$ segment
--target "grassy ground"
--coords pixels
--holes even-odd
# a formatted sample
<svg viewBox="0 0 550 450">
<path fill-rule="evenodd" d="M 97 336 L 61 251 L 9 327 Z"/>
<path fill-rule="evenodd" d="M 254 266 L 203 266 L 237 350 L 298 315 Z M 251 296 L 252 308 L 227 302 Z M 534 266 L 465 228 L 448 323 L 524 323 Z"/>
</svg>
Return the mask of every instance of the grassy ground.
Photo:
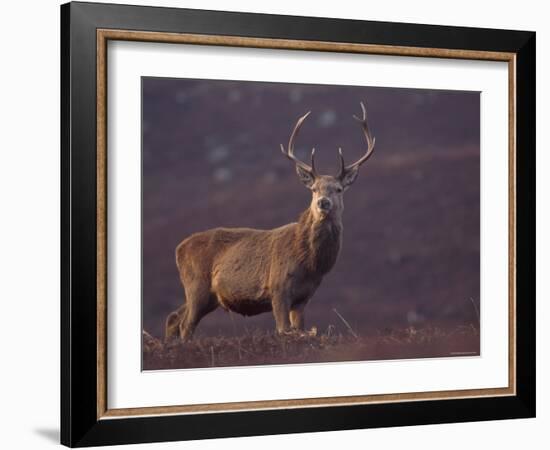
<svg viewBox="0 0 550 450">
<path fill-rule="evenodd" d="M 368 336 L 357 335 L 351 330 L 344 333 L 336 331 L 334 327 L 330 327 L 322 334 L 313 329 L 306 333 L 281 336 L 261 330 L 256 330 L 237 337 L 209 337 L 197 338 L 185 343 L 175 340 L 165 343 L 143 331 L 143 369 L 148 370 L 240 366 L 301 363 L 378 360 L 479 355 L 480 340 L 478 327 L 472 325 L 445 329 L 430 327 L 418 328 L 412 327 L 396 330 L 387 329 Z"/>
</svg>

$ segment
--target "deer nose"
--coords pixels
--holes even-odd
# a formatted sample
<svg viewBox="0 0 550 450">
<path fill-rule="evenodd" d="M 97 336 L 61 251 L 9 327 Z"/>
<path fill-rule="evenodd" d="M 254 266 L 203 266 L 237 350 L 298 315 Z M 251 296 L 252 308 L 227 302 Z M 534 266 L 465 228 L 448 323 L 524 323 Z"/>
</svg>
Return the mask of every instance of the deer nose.
<svg viewBox="0 0 550 450">
<path fill-rule="evenodd" d="M 327 211 L 331 209 L 332 203 L 329 198 L 324 197 L 322 197 L 317 200 L 317 205 L 320 210 Z"/>
</svg>

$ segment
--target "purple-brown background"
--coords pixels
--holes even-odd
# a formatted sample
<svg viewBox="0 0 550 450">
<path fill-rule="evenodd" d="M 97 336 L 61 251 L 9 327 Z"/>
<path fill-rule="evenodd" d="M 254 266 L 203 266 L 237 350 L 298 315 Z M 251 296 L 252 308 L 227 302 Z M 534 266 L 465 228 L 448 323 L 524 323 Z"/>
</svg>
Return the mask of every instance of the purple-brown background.
<svg viewBox="0 0 550 450">
<path fill-rule="evenodd" d="M 185 299 L 173 256 L 176 245 L 192 233 L 217 226 L 271 228 L 294 221 L 310 202 L 310 194 L 298 180 L 292 164 L 280 152 L 279 143 L 286 143 L 297 118 L 312 109 L 297 141 L 297 152 L 303 159 L 315 145 L 318 169 L 323 173 L 337 172 L 337 147 L 342 146 L 348 164 L 359 157 L 366 147 L 363 136 L 351 115 L 360 113 L 359 100 L 367 100 L 370 127 L 377 140 L 374 156 L 362 167 L 356 183 L 345 193 L 344 238 L 342 251 L 334 269 L 326 276 L 306 310 L 306 326 L 316 325 L 322 332 L 330 324 L 341 325 L 333 307 L 361 334 L 410 325 L 451 327 L 478 322 L 472 300 L 478 307 L 480 284 L 480 222 L 479 93 L 474 92 L 156 78 L 143 78 L 143 327 L 154 335 L 162 336 L 165 316 Z M 197 336 L 242 334 L 246 327 L 273 329 L 272 314 L 246 318 L 220 310 L 204 318 L 197 330 Z"/>
</svg>

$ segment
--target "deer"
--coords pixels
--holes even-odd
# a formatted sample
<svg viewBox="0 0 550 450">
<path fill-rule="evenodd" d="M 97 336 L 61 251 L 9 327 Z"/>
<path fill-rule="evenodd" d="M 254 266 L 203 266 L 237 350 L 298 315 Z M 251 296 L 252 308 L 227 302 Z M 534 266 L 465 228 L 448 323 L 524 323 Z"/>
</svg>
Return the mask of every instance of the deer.
<svg viewBox="0 0 550 450">
<path fill-rule="evenodd" d="M 298 221 L 268 230 L 245 228 L 216 228 L 193 234 L 185 239 L 176 247 L 175 254 L 179 276 L 185 292 L 185 302 L 175 311 L 168 315 L 165 324 L 165 341 L 179 337 L 184 342 L 190 340 L 201 319 L 219 307 L 246 316 L 251 316 L 271 311 L 274 317 L 277 335 L 304 334 L 305 324 L 305 308 L 320 285 L 324 277 L 335 265 L 342 246 L 343 232 L 343 194 L 357 179 L 359 169 L 373 154 L 376 139 L 370 134 L 365 104 L 361 102 L 362 117 L 352 116 L 359 122 L 367 144 L 366 150 L 362 157 L 350 165 L 345 164 L 342 149 L 338 150 L 340 166 L 337 176 L 318 174 L 315 165 L 315 147 L 311 152 L 311 163 L 307 164 L 296 157 L 294 150 L 295 140 L 310 111 L 298 119 L 291 133 L 287 148 L 280 146 L 284 156 L 294 163 L 299 180 L 312 192 L 311 203 L 299 216 Z"/>
</svg>

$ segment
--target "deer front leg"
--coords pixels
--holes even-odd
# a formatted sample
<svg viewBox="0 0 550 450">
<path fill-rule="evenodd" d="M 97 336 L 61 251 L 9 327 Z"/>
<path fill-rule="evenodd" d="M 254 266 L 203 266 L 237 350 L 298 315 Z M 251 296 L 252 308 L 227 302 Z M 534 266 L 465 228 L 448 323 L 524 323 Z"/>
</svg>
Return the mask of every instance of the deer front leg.
<svg viewBox="0 0 550 450">
<path fill-rule="evenodd" d="M 286 301 L 282 295 L 276 295 L 272 300 L 272 307 L 275 320 L 276 324 L 276 329 L 279 334 L 283 334 L 289 331 L 290 327 L 289 312 L 289 307 Z"/>
<path fill-rule="evenodd" d="M 304 331 L 305 322 L 304 311 L 304 305 L 297 305 L 292 307 L 289 314 L 290 322 L 292 329 L 298 331 Z"/>
</svg>

